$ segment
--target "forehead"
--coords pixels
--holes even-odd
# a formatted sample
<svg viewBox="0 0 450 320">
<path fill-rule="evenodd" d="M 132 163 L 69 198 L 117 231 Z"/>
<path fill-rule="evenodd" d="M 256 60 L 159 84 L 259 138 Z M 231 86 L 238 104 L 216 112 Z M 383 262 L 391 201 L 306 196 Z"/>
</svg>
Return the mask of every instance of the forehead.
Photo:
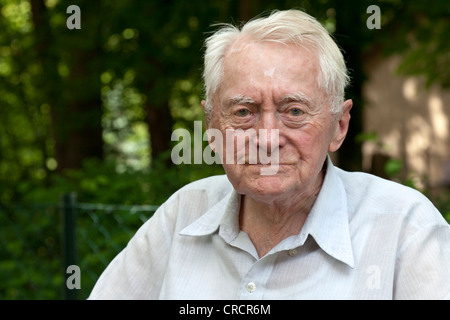
<svg viewBox="0 0 450 320">
<path fill-rule="evenodd" d="M 239 39 L 228 50 L 224 58 L 223 75 L 221 84 L 219 90 L 222 94 L 226 93 L 229 95 L 248 95 L 252 91 L 256 91 L 278 93 L 283 95 L 299 91 L 309 93 L 312 95 L 318 92 L 318 80 L 319 68 L 318 59 L 314 49 L 292 44 L 284 44 L 272 41 L 257 41 L 245 39 Z"/>
</svg>

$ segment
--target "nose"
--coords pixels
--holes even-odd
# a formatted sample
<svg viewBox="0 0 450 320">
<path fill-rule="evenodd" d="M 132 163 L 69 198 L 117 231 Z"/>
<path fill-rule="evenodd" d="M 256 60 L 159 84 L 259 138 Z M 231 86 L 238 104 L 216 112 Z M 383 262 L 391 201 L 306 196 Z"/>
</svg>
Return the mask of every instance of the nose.
<svg viewBox="0 0 450 320">
<path fill-rule="evenodd" d="M 287 142 L 283 134 L 283 127 L 280 121 L 277 116 L 275 112 L 262 112 L 261 116 L 258 122 L 256 130 L 257 130 L 257 142 L 258 148 L 262 148 L 266 150 L 269 154 L 274 150 L 281 148 Z"/>
</svg>

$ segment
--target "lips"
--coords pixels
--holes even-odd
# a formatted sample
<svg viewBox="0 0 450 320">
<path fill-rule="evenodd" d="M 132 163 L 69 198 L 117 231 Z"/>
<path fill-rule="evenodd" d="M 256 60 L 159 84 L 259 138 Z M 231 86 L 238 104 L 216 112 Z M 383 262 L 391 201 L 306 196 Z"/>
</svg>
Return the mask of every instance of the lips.
<svg viewBox="0 0 450 320">
<path fill-rule="evenodd" d="M 259 162 L 257 163 L 250 163 L 246 161 L 246 162 L 242 164 L 248 165 L 263 166 L 276 166 L 274 165 L 281 166 L 292 166 L 295 164 L 291 163 L 270 163 L 264 164 Z"/>
</svg>

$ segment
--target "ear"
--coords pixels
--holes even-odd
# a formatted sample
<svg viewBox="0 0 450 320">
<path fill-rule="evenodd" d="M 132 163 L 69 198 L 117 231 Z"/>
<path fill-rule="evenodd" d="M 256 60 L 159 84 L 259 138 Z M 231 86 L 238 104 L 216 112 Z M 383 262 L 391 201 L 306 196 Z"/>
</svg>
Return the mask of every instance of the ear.
<svg viewBox="0 0 450 320">
<path fill-rule="evenodd" d="M 333 138 L 332 139 L 328 148 L 328 151 L 333 152 L 338 150 L 342 144 L 346 136 L 348 129 L 351 116 L 350 115 L 350 111 L 352 107 L 353 103 L 351 99 L 344 101 L 342 106 L 342 110 L 338 118 Z"/>
<path fill-rule="evenodd" d="M 202 99 L 201 104 L 202 106 L 204 111 L 205 117 L 205 124 L 206 132 L 208 136 L 208 143 L 211 149 L 215 152 L 215 146 L 211 136 L 210 135 L 208 131 L 208 129 L 210 129 L 212 120 L 210 116 L 210 112 L 206 110 L 206 101 Z"/>
<path fill-rule="evenodd" d="M 208 129 L 210 124 L 211 119 L 210 118 L 209 113 L 206 109 L 206 101 L 204 100 L 202 100 L 201 103 L 205 116 L 205 128 Z"/>
</svg>

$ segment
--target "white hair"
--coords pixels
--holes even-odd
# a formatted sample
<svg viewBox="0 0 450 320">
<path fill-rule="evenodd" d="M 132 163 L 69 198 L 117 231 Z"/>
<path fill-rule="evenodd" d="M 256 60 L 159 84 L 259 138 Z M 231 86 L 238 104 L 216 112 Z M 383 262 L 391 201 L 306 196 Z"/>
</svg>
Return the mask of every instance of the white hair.
<svg viewBox="0 0 450 320">
<path fill-rule="evenodd" d="M 319 68 L 318 85 L 331 97 L 330 110 L 331 114 L 337 114 L 341 111 L 341 107 L 344 100 L 344 90 L 349 82 L 349 78 L 343 56 L 339 48 L 325 28 L 313 17 L 300 10 L 274 11 L 267 17 L 250 20 L 240 29 L 232 24 L 222 24 L 220 29 L 206 39 L 205 44 L 206 49 L 204 57 L 204 70 L 203 75 L 206 105 L 205 109 L 207 113 L 212 114 L 212 99 L 221 82 L 223 74 L 223 61 L 228 50 L 235 41 L 243 37 L 259 41 L 273 41 L 285 44 L 293 44 L 317 50 L 319 61 Z"/>
</svg>

